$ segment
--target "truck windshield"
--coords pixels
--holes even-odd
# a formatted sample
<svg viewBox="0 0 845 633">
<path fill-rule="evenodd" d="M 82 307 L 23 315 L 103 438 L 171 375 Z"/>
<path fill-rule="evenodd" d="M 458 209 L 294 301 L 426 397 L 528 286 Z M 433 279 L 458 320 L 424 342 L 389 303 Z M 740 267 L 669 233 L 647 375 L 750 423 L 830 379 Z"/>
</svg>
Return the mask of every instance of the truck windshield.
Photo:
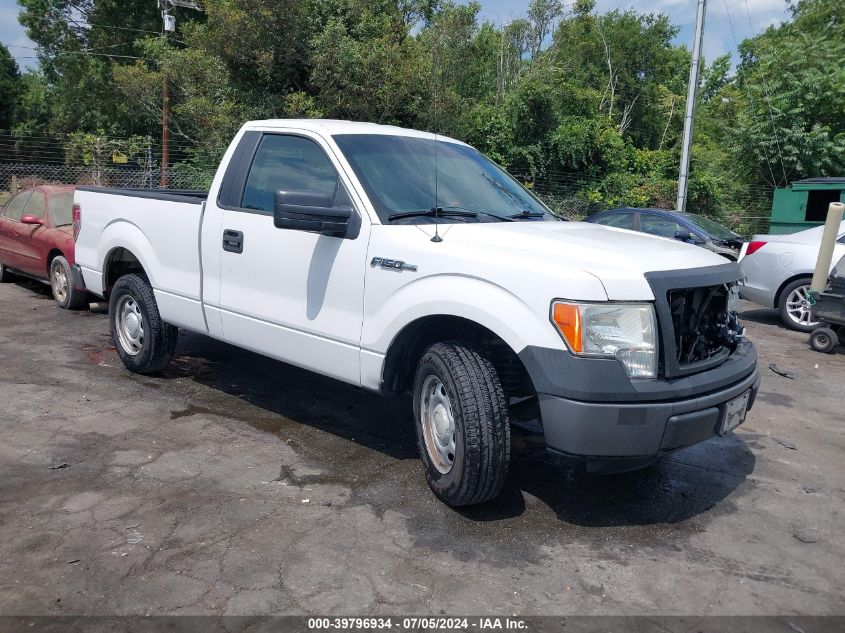
<svg viewBox="0 0 845 633">
<path fill-rule="evenodd" d="M 557 219 L 541 202 L 506 172 L 473 148 L 452 142 L 433 139 L 390 135 L 344 134 L 333 136 L 368 195 L 383 223 L 417 224 L 439 222 L 476 222 Z M 444 209 L 443 213 L 430 212 L 435 208 Z M 445 210 L 456 210 L 464 213 L 449 213 Z"/>
</svg>

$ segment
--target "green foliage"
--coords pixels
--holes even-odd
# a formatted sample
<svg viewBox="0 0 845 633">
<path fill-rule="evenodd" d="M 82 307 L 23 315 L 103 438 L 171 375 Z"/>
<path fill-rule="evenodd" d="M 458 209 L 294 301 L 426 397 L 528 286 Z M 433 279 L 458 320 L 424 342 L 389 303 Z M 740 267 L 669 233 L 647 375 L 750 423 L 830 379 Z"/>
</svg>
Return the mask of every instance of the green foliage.
<svg viewBox="0 0 845 633">
<path fill-rule="evenodd" d="M 0 129 L 10 129 L 13 120 L 15 104 L 21 91 L 20 78 L 20 73 L 17 64 L 10 54 L 8 50 L 4 45 L 0 44 Z"/>
<path fill-rule="evenodd" d="M 103 166 L 108 163 L 122 163 L 130 160 L 143 161 L 143 153 L 149 142 L 148 137 L 138 136 L 117 139 L 109 137 L 102 132 L 97 133 L 76 132 L 69 134 L 65 149 L 68 160 L 88 165 Z"/>
<path fill-rule="evenodd" d="M 845 171 L 845 4 L 831 0 L 803 0 L 793 6 L 793 20 L 776 28 L 772 27 L 759 37 L 743 42 L 740 48 L 741 62 L 737 71 L 737 84 L 744 102 L 737 112 L 735 132 L 732 136 L 736 159 L 745 167 L 747 177 L 771 184 L 785 184 L 790 180 L 811 176 L 842 175 Z M 742 160 L 746 155 L 754 161 Z"/>
<path fill-rule="evenodd" d="M 546 196 L 562 212 L 575 216 L 614 204 L 674 206 L 690 54 L 672 41 L 679 30 L 664 15 L 625 11 L 597 12 L 595 0 L 560 1 L 532 0 L 525 16 L 503 25 L 480 23 L 478 3 L 460 4 L 452 0 L 204 0 L 204 12 L 176 9 L 177 34 L 163 38 L 156 3 L 119 0 L 20 0 L 22 23 L 39 48 L 40 71 L 21 74 L 6 50 L 0 47 L 0 126 L 20 132 L 75 132 L 67 150 L 77 156 L 91 156 L 91 139 L 136 138 L 160 135 L 164 84 L 168 86 L 171 135 L 180 147 L 173 170 L 193 182 L 220 157 L 233 133 L 247 119 L 283 117 L 333 117 L 394 124 L 437 131 L 471 142 Z M 799 0 L 791 4 L 791 20 L 741 44 L 736 72 L 728 55 L 703 66 L 689 192 L 689 207 L 727 220 L 739 213 L 766 213 L 746 193 L 800 177 L 845 174 L 845 4 L 840 0 Z"/>
</svg>

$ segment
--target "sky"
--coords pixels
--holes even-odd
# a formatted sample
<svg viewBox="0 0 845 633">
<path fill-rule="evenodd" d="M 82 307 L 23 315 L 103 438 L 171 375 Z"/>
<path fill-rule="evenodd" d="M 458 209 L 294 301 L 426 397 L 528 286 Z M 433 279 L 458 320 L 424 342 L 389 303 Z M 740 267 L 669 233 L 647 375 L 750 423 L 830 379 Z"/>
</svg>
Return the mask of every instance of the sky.
<svg viewBox="0 0 845 633">
<path fill-rule="evenodd" d="M 786 0 L 708 0 L 703 52 L 706 60 L 712 60 L 719 55 L 736 50 L 735 40 L 740 42 L 747 37 L 760 32 L 770 25 L 777 24 L 788 15 Z M 668 14 L 674 23 L 681 28 L 676 42 L 691 47 L 694 31 L 697 0 L 598 0 L 597 9 L 603 11 L 618 8 L 622 9 L 633 8 L 640 12 L 660 12 Z M 0 0 L 0 41 L 7 45 L 22 68 L 32 68 L 36 66 L 35 53 L 30 47 L 34 46 L 17 20 L 18 6 L 15 0 Z M 481 18 L 499 25 L 523 16 L 530 0 L 479 0 L 482 7 Z M 566 4 L 572 4 L 573 0 L 562 0 Z M 126 0 L 140 2 L 153 0 Z M 734 53 L 732 62 L 738 62 Z"/>
</svg>

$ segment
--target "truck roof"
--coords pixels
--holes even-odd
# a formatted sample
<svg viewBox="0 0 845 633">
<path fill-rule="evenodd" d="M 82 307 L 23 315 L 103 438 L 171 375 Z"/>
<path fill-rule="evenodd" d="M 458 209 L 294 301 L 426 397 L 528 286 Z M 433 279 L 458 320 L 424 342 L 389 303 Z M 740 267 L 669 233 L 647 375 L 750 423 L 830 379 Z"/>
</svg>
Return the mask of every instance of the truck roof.
<svg viewBox="0 0 845 633">
<path fill-rule="evenodd" d="M 353 134 L 377 134 L 434 139 L 436 135 L 432 133 L 389 125 L 332 119 L 270 119 L 264 120 L 251 121 L 245 124 L 245 128 L 262 127 L 293 127 L 330 135 Z M 462 141 L 439 134 L 436 136 L 437 140 L 451 142 L 466 145 Z"/>
</svg>

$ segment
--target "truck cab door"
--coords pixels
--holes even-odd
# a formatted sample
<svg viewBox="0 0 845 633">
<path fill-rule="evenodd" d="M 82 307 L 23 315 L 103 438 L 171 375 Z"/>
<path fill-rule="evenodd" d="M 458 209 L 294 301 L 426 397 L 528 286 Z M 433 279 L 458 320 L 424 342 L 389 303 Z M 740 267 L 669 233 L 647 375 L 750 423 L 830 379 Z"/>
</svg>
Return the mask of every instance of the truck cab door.
<svg viewBox="0 0 845 633">
<path fill-rule="evenodd" d="M 222 338 L 230 343 L 354 384 L 360 384 L 360 340 L 362 327 L 365 262 L 370 223 L 360 209 L 353 211 L 360 226 L 356 236 L 340 237 L 274 226 L 274 198 L 277 191 L 295 191 L 353 204 L 350 183 L 332 158 L 332 148 L 319 136 L 299 131 L 290 133 L 270 132 L 246 132 L 228 167 L 217 201 L 209 201 L 221 219 L 216 248 L 220 248 L 220 283 L 219 304 L 206 312 L 219 311 Z"/>
</svg>

